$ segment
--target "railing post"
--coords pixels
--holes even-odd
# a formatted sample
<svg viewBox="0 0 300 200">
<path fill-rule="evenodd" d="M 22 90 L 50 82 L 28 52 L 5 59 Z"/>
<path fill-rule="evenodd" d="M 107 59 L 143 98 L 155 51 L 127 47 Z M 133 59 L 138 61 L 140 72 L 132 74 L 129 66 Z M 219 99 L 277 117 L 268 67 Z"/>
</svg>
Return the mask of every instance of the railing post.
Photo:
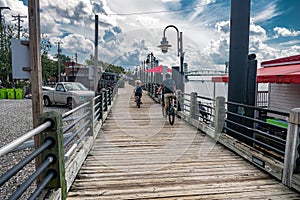
<svg viewBox="0 0 300 200">
<path fill-rule="evenodd" d="M 214 128 L 215 126 L 214 138 L 215 140 L 219 140 L 218 139 L 223 129 L 225 120 L 225 98 L 220 96 L 216 97 L 215 113 L 215 117 Z"/>
<path fill-rule="evenodd" d="M 107 91 L 105 88 L 103 91 L 103 111 L 108 111 L 108 103 L 107 98 L 108 94 L 107 96 Z"/>
<path fill-rule="evenodd" d="M 92 136 L 94 136 L 95 135 L 94 130 L 94 104 L 95 106 L 94 101 L 94 96 L 90 97 L 88 97 L 87 101 L 90 101 L 90 103 L 87 108 L 86 110 L 87 111 L 85 112 L 90 111 L 90 115 L 88 115 L 88 120 L 89 118 L 90 122 L 88 126 L 90 129 L 89 134 L 87 135 Z"/>
<path fill-rule="evenodd" d="M 98 98 L 99 104 L 99 108 L 100 106 L 99 110 L 100 110 L 98 121 L 100 121 L 103 117 L 103 92 L 102 91 L 99 93 L 100 97 Z"/>
<path fill-rule="evenodd" d="M 49 172 L 54 171 L 56 175 L 49 183 L 47 187 L 47 188 L 56 189 L 61 188 L 61 199 L 66 199 L 66 191 L 67 193 L 66 186 L 65 172 L 64 153 L 63 141 L 62 124 L 62 118 L 61 114 L 57 112 L 52 111 L 50 112 L 42 113 L 39 119 L 39 123 L 42 124 L 46 121 L 50 121 L 52 122 L 52 126 L 46 130 L 41 134 L 41 141 L 44 141 L 48 139 L 53 140 L 54 144 L 50 148 L 45 150 L 42 154 L 42 160 L 46 160 L 48 156 L 53 156 L 54 158 L 54 163 L 50 165 L 48 169 L 42 176 L 45 177 Z"/>
<path fill-rule="evenodd" d="M 176 89 L 176 94 L 177 104 L 178 102 L 177 107 L 177 111 L 183 111 L 184 107 L 184 99 L 182 91 L 179 89 L 177 91 Z"/>
<path fill-rule="evenodd" d="M 299 137 L 300 127 L 299 129 L 300 121 L 300 108 L 295 108 L 291 110 L 289 118 L 288 130 L 287 135 L 285 152 L 284 161 L 284 167 L 282 177 L 282 183 L 288 186 L 288 187 L 292 187 L 292 183 L 293 173 L 295 172 L 299 172 L 300 157 L 299 156 L 300 152 L 299 145 Z"/>
<path fill-rule="evenodd" d="M 110 86 L 108 89 L 108 105 L 111 105 L 112 99 L 112 89 Z M 117 87 L 117 86 L 118 85 L 114 86 Z"/>
<path fill-rule="evenodd" d="M 190 115 L 191 119 L 195 119 L 198 120 L 199 107 L 198 105 L 197 98 L 197 94 L 196 92 L 192 92 L 191 94 L 190 109 Z"/>
</svg>

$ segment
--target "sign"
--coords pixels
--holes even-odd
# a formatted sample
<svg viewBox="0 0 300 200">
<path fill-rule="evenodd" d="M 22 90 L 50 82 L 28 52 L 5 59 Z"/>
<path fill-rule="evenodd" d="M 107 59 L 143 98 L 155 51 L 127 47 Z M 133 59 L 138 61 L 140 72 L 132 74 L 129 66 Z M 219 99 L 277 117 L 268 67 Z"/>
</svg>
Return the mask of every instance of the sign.
<svg viewBox="0 0 300 200">
<path fill-rule="evenodd" d="M 30 79 L 30 59 L 29 40 L 28 42 L 19 40 L 17 39 L 11 39 L 12 60 L 12 69 L 13 79 Z"/>
</svg>

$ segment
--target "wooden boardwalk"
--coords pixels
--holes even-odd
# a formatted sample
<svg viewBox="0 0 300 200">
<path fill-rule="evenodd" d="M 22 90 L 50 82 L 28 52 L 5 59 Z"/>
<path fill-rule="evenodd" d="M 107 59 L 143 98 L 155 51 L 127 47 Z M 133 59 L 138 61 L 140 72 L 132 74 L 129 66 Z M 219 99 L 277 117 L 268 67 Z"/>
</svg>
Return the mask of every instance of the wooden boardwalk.
<svg viewBox="0 0 300 200">
<path fill-rule="evenodd" d="M 279 182 L 224 147 L 214 142 L 194 128 L 177 118 L 173 126 L 163 121 L 160 104 L 155 104 L 144 92 L 143 103 L 139 110 L 135 105 L 132 94 L 133 88 L 127 85 L 119 90 L 119 94 L 112 110 L 96 140 L 93 148 L 90 152 L 68 194 L 68 199 L 188 199 L 266 199 L 300 199 L 300 195 L 284 186 Z"/>
</svg>

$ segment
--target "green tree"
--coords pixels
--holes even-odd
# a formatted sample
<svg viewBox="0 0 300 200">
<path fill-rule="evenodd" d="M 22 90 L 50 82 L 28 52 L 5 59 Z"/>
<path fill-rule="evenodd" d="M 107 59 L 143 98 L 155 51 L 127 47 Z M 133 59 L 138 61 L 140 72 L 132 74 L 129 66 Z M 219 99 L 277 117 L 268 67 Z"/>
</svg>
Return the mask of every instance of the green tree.
<svg viewBox="0 0 300 200">
<path fill-rule="evenodd" d="M 114 65 L 112 64 L 110 64 L 100 60 L 99 62 L 98 60 L 98 65 L 103 67 L 104 71 L 109 72 L 111 72 L 119 74 L 125 74 L 125 69 L 123 67 Z M 90 59 L 85 60 L 85 63 L 88 65 L 94 65 L 94 56 L 92 55 L 90 55 Z"/>
<path fill-rule="evenodd" d="M 1 22 L 0 29 L 0 34 L 1 32 L 0 39 L 0 58 L 1 56 L 0 65 L 0 79 L 6 84 L 12 80 L 12 67 L 11 54 L 11 50 L 10 48 L 11 44 L 10 40 L 15 37 L 13 26 L 7 25 L 3 25 Z"/>
</svg>

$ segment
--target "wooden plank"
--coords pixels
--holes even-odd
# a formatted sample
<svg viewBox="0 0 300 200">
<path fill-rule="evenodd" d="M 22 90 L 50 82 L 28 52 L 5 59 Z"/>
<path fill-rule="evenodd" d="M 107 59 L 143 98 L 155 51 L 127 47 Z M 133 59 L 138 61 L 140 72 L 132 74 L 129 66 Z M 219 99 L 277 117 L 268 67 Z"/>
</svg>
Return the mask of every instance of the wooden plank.
<svg viewBox="0 0 300 200">
<path fill-rule="evenodd" d="M 132 98 L 128 98 L 133 88 L 127 85 L 119 89 L 122 94 L 127 96 L 118 99 L 100 131 L 93 147 L 80 170 L 68 194 L 68 199 L 177 199 L 266 199 L 299 199 L 300 195 L 284 186 L 279 182 L 233 152 L 228 150 L 195 128 L 188 125 L 181 118 L 176 118 L 174 126 L 163 123 L 160 128 L 151 126 L 148 124 L 161 121 L 161 110 L 157 109 L 156 113 L 149 115 L 151 106 L 160 106 L 151 104 L 151 99 L 144 95 L 141 109 L 136 108 Z M 159 131 L 151 133 L 151 128 Z M 129 111 L 131 118 L 127 117 Z"/>
</svg>

